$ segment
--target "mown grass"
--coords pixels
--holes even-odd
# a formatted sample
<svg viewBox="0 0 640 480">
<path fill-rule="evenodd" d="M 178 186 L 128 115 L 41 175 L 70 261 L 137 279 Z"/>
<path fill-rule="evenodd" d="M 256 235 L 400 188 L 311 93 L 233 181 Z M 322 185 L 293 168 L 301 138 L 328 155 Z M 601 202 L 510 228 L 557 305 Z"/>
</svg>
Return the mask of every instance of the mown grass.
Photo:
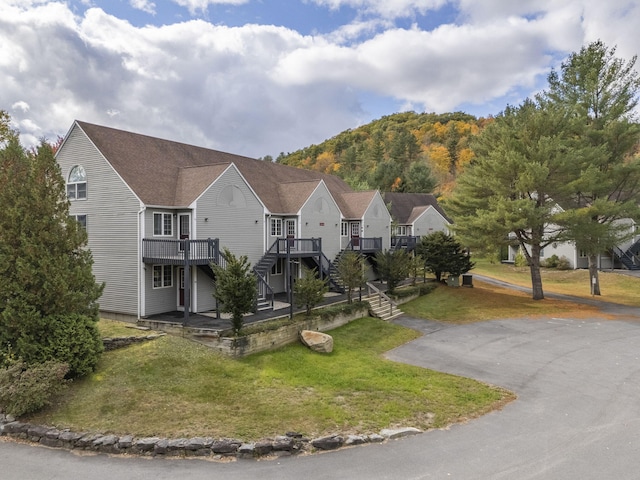
<svg viewBox="0 0 640 480">
<path fill-rule="evenodd" d="M 97 325 L 100 334 L 102 338 L 126 337 L 139 336 L 144 336 L 149 334 L 149 331 L 137 329 L 131 324 L 123 322 L 105 319 L 100 319 Z"/>
<path fill-rule="evenodd" d="M 89 377 L 74 383 L 65 397 L 57 405 L 29 419 L 33 422 L 50 424 L 79 431 L 92 431 L 149 436 L 177 437 L 202 436 L 239 438 L 247 441 L 297 431 L 311 437 L 338 432 L 369 433 L 391 426 L 439 427 L 495 409 L 514 398 L 509 392 L 468 379 L 392 362 L 382 358 L 381 354 L 416 337 L 415 331 L 371 318 L 363 318 L 333 331 L 334 353 L 323 355 L 315 353 L 300 345 L 291 345 L 276 351 L 255 355 L 239 361 L 225 358 L 202 346 L 181 338 L 170 336 L 104 354 L 97 371 Z"/>
<path fill-rule="evenodd" d="M 592 315 L 598 312 L 597 307 L 546 298 L 542 300 L 533 301 L 529 294 L 484 283 L 475 279 L 473 288 L 454 288 L 441 285 L 432 293 L 402 305 L 402 310 L 408 315 L 415 317 L 461 324 L 495 319 L 519 317 L 531 317 L 547 315 L 552 315 L 556 317 Z"/>
<path fill-rule="evenodd" d="M 601 271 L 599 275 L 601 294 L 597 299 L 604 301 L 631 306 L 640 306 L 640 278 L 634 277 L 613 272 Z M 559 270 L 543 268 L 541 271 L 544 291 L 587 298 L 591 298 L 589 274 L 587 270 Z M 470 272 L 506 281 L 520 286 L 531 287 L 531 280 L 529 268 L 497 263 L 493 264 L 483 259 L 474 260 L 477 266 Z"/>
</svg>

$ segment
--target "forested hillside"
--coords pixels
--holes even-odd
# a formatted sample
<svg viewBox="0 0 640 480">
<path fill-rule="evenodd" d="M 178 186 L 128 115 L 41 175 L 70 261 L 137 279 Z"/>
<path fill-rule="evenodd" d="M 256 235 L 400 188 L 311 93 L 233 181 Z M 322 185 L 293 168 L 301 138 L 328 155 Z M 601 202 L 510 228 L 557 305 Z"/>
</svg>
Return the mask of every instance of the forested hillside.
<svg viewBox="0 0 640 480">
<path fill-rule="evenodd" d="M 280 155 L 275 161 L 283 164 L 335 174 L 343 178 L 356 190 L 377 189 L 382 191 L 423 192 L 445 195 L 451 190 L 456 177 L 474 156 L 469 147 L 469 139 L 475 135 L 490 121 L 460 112 L 444 114 L 406 112 L 387 116 L 355 129 L 345 131 L 318 145 L 313 145 L 292 153 Z"/>
</svg>

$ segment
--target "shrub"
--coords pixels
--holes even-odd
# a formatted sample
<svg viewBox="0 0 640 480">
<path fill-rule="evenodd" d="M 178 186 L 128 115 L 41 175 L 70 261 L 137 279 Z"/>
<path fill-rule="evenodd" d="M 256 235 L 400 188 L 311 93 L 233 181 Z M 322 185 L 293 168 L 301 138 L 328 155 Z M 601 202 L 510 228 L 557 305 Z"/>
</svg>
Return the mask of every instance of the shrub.
<svg viewBox="0 0 640 480">
<path fill-rule="evenodd" d="M 73 377 L 83 376 L 94 370 L 103 350 L 103 344 L 95 322 L 88 315 L 72 314 L 65 315 L 61 314 L 39 318 L 40 328 L 32 330 L 31 334 L 20 337 L 17 342 L 17 351 L 20 358 L 30 365 L 54 360 L 68 365 L 68 376 Z"/>
<path fill-rule="evenodd" d="M 559 270 L 570 270 L 571 268 L 571 264 L 569 260 L 566 256 L 561 256 L 563 257 L 560 257 L 557 263 L 556 268 Z"/>
<path fill-rule="evenodd" d="M 554 254 L 542 262 L 541 266 L 545 267 L 546 268 L 557 268 L 560 260 L 558 256 Z"/>
<path fill-rule="evenodd" d="M 52 397 L 63 391 L 68 385 L 68 380 L 63 379 L 69 370 L 68 364 L 52 360 L 28 366 L 24 361 L 19 360 L 12 363 L 7 367 L 0 369 L 0 406 L 2 410 L 17 417 L 30 413 L 36 412 L 51 402 Z"/>
<path fill-rule="evenodd" d="M 394 292 L 393 297 L 398 299 L 403 298 L 409 297 L 418 294 L 416 295 L 422 296 L 430 293 L 437 288 L 437 283 L 426 283 L 414 286 L 405 287 L 398 289 Z"/>
<path fill-rule="evenodd" d="M 324 298 L 324 294 L 329 290 L 325 280 L 316 277 L 316 269 L 306 269 L 303 277 L 297 280 L 293 288 L 294 292 L 296 306 L 301 307 L 305 307 L 305 313 L 308 317 L 314 307 L 322 302 Z"/>
<path fill-rule="evenodd" d="M 514 266 L 517 267 L 527 267 L 528 265 L 527 259 L 522 251 L 522 249 L 519 249 L 515 257 L 514 262 Z"/>
</svg>

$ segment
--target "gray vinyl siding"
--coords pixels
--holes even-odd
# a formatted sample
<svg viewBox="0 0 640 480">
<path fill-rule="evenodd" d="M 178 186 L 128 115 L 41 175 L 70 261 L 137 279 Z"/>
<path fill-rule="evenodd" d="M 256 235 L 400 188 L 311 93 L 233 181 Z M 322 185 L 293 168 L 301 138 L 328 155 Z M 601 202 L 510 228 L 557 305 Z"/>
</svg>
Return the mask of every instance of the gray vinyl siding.
<svg viewBox="0 0 640 480">
<path fill-rule="evenodd" d="M 193 310 L 197 312 L 204 312 L 214 310 L 216 305 L 213 295 L 214 287 L 214 283 L 212 279 L 200 269 L 196 267 L 196 284 L 194 287 L 197 293 L 196 300 Z"/>
<path fill-rule="evenodd" d="M 449 233 L 448 222 L 432 207 L 427 209 L 424 213 L 415 220 L 412 231 L 414 236 L 425 236 L 437 231 L 441 231 L 448 234 Z"/>
<path fill-rule="evenodd" d="M 246 255 L 253 266 L 264 254 L 264 207 L 244 181 L 233 165 L 223 173 L 205 192 L 197 201 L 195 209 L 197 216 L 195 221 L 196 225 L 195 231 L 198 239 L 219 238 L 221 248 L 226 247 L 235 255 Z M 224 188 L 234 188 L 234 202 L 228 203 L 229 191 Z"/>
<path fill-rule="evenodd" d="M 323 182 L 319 185 L 304 204 L 300 212 L 300 229 L 302 238 L 322 238 L 322 250 L 331 261 L 340 250 L 340 231 L 341 213 Z"/>
<path fill-rule="evenodd" d="M 382 237 L 382 249 L 387 251 L 390 247 L 390 240 L 391 218 L 388 210 L 381 196 L 377 193 L 368 207 L 363 217 L 362 223 L 363 237 L 370 238 Z"/>
<path fill-rule="evenodd" d="M 145 316 L 148 316 L 177 310 L 178 296 L 178 266 L 171 266 L 172 270 L 172 277 L 173 283 L 171 287 L 153 288 L 153 265 L 149 264 L 145 264 L 144 269 L 144 284 L 146 285 L 145 294 Z"/>
<path fill-rule="evenodd" d="M 99 301 L 101 310 L 132 315 L 137 315 L 138 246 L 137 237 L 139 201 L 80 129 L 75 125 L 56 156 L 63 177 L 67 180 L 71 169 L 76 165 L 82 165 L 87 174 L 87 199 L 71 201 L 70 215 L 87 215 L 88 246 L 92 253 L 94 262 L 93 271 L 96 281 L 106 283 L 103 294 Z"/>
</svg>

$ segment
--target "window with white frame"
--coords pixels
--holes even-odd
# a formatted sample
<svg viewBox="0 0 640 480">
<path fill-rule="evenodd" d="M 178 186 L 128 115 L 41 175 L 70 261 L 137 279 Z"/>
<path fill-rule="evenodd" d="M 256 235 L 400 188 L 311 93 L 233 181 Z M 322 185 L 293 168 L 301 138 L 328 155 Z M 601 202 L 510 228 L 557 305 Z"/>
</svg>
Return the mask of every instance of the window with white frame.
<svg viewBox="0 0 640 480">
<path fill-rule="evenodd" d="M 407 229 L 406 225 L 396 225 L 394 229 L 396 237 L 397 236 L 407 236 Z"/>
<path fill-rule="evenodd" d="M 281 259 L 278 259 L 274 265 L 272 266 L 271 273 L 273 275 L 282 275 L 283 273 L 283 263 Z"/>
<path fill-rule="evenodd" d="M 171 265 L 153 265 L 153 288 L 164 288 L 173 286 L 173 270 Z"/>
<path fill-rule="evenodd" d="M 71 170 L 68 177 L 67 186 L 67 197 L 71 200 L 82 200 L 87 198 L 87 180 L 86 173 L 83 167 L 79 165 L 75 165 Z"/>
<path fill-rule="evenodd" d="M 282 219 L 280 218 L 271 218 L 271 225 L 270 230 L 271 232 L 271 236 L 276 237 L 281 237 L 282 235 Z"/>
<path fill-rule="evenodd" d="M 154 213 L 153 216 L 154 220 L 153 235 L 156 236 L 173 236 L 173 218 L 171 213 Z"/>
<path fill-rule="evenodd" d="M 341 224 L 341 236 L 345 237 L 349 236 L 349 225 L 347 221 L 342 221 Z"/>
<path fill-rule="evenodd" d="M 72 216 L 80 225 L 86 232 L 87 228 L 87 216 L 86 214 L 84 215 L 72 215 Z"/>
</svg>

